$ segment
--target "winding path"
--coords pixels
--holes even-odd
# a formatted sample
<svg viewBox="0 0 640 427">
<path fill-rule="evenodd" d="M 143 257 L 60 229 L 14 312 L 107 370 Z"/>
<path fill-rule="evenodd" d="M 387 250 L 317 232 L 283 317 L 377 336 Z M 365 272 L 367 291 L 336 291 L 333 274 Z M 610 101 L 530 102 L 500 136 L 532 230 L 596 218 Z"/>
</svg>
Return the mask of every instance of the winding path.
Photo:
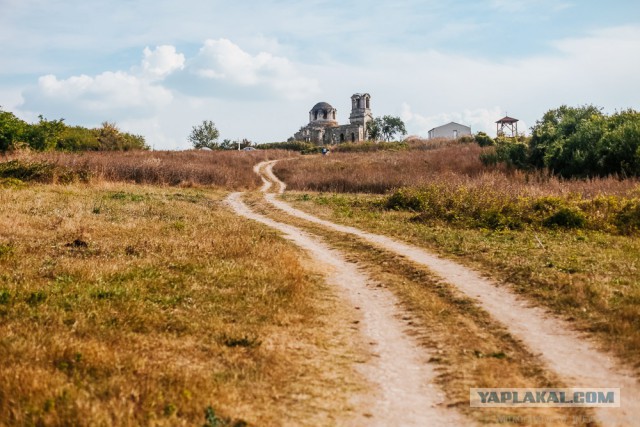
<svg viewBox="0 0 640 427">
<path fill-rule="evenodd" d="M 277 198 L 277 194 L 269 193 L 264 196 L 273 206 L 291 215 L 342 233 L 354 235 L 380 248 L 397 254 L 426 267 L 445 281 L 455 286 L 466 295 L 474 300 L 495 319 L 504 325 L 513 336 L 519 339 L 570 387 L 621 388 L 621 408 L 595 408 L 596 417 L 604 426 L 631 426 L 640 424 L 640 383 L 629 370 L 624 368 L 610 355 L 599 350 L 591 340 L 575 331 L 570 323 L 551 314 L 539 307 L 535 307 L 503 286 L 498 286 L 475 271 L 429 252 L 424 249 L 384 236 L 363 231 L 353 227 L 345 226 L 321 219 L 299 210 Z M 287 186 L 275 176 L 272 169 L 276 161 L 259 163 L 254 170 L 260 174 L 264 182 L 263 191 L 267 191 L 274 185 L 278 186 L 277 193 L 283 193 Z"/>
<path fill-rule="evenodd" d="M 430 355 L 407 331 L 407 326 L 401 319 L 403 313 L 395 296 L 389 291 L 381 287 L 376 287 L 374 281 L 358 269 L 356 264 L 347 262 L 341 252 L 330 248 L 300 229 L 274 220 L 254 212 L 241 200 L 243 193 L 232 193 L 225 202 L 238 214 L 281 231 L 285 237 L 306 251 L 326 272 L 326 282 L 335 287 L 343 298 L 361 312 L 360 329 L 370 346 L 371 356 L 367 362 L 360 365 L 362 373 L 375 387 L 372 396 L 356 396 L 356 403 L 360 413 L 367 412 L 370 417 L 357 416 L 349 423 L 355 425 L 380 426 L 454 426 L 471 425 L 469 421 L 453 409 L 444 408 L 444 393 L 434 386 L 435 373 L 432 366 L 427 362 Z M 272 187 L 270 181 L 264 179 L 263 192 Z"/>
</svg>

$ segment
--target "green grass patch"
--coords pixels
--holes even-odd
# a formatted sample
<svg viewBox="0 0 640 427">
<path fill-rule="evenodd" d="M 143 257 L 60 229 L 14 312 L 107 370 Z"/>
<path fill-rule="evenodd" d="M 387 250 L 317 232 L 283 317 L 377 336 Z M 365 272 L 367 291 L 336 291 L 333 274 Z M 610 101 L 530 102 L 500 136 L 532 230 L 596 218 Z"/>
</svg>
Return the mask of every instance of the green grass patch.
<svg viewBox="0 0 640 427">
<path fill-rule="evenodd" d="M 483 218 L 477 206 L 485 201 L 468 196 L 463 190 L 449 198 L 445 194 L 424 196 L 425 192 L 405 190 L 411 196 L 417 193 L 422 211 L 418 213 L 401 204 L 401 209 L 390 209 L 387 203 L 393 197 L 398 198 L 398 193 L 389 196 L 306 194 L 290 194 L 285 196 L 299 207 L 328 219 L 375 233 L 388 235 L 428 249 L 489 274 L 500 282 L 506 282 L 516 291 L 550 308 L 561 316 L 575 320 L 579 328 L 593 333 L 622 358 L 640 370 L 640 239 L 623 231 L 615 221 L 624 214 L 624 224 L 631 224 L 632 235 L 638 232 L 634 225 L 637 201 L 611 196 L 592 199 L 546 197 L 526 200 L 508 210 L 496 209 L 494 220 L 503 224 L 515 221 L 522 226 L 491 227 L 485 222 L 492 214 L 485 212 Z M 423 200 L 434 200 L 438 206 L 431 206 Z M 468 200 L 479 200 L 474 207 Z M 431 218 L 425 217 L 425 212 L 433 213 Z M 403 195 L 401 203 L 408 203 Z"/>
<path fill-rule="evenodd" d="M 75 170 L 68 167 L 55 164 L 44 161 L 32 161 L 13 160 L 0 163 L 0 178 L 18 180 L 18 181 L 10 181 L 17 185 L 19 181 L 24 182 L 53 183 L 67 184 L 75 182 L 88 182 L 90 178 L 90 173 L 85 170 Z"/>
<path fill-rule="evenodd" d="M 412 212 L 416 214 L 411 220 L 430 224 L 445 223 L 460 227 L 477 228 L 494 230 L 505 229 L 519 230 L 524 229 L 584 229 L 630 235 L 640 232 L 640 199 L 620 196 L 597 196 L 593 198 L 583 198 L 577 194 L 569 194 L 565 196 L 528 196 L 514 195 L 484 187 L 454 187 L 441 184 L 433 184 L 416 188 L 412 187 L 403 188 L 395 191 L 381 200 L 377 199 L 370 203 L 370 207 Z M 324 203 L 320 196 L 317 203 Z"/>
</svg>

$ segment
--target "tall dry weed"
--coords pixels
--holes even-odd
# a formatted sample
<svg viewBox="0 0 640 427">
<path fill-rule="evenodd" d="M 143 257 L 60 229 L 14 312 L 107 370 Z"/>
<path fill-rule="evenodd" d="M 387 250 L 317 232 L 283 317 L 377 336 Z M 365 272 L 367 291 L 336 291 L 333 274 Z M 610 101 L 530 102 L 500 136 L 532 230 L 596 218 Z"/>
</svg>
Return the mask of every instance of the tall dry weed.
<svg viewBox="0 0 640 427">
<path fill-rule="evenodd" d="M 630 196 L 638 194 L 639 181 L 630 179 L 621 180 L 613 177 L 584 180 L 564 180 L 542 172 L 529 173 L 500 166 L 486 166 L 480 160 L 480 154 L 492 148 L 482 148 L 475 144 L 452 144 L 449 140 L 435 141 L 435 147 L 429 147 L 425 144 L 412 142 L 413 150 L 394 152 L 359 153 L 337 153 L 323 157 L 311 157 L 279 162 L 274 169 L 275 173 L 287 183 L 289 189 L 304 191 L 318 191 L 346 193 L 373 193 L 382 194 L 404 187 L 417 187 L 435 184 L 450 186 L 486 187 L 514 197 L 522 195 L 535 196 L 559 196 L 573 194 L 586 198 L 602 195 L 619 195 Z"/>
<path fill-rule="evenodd" d="M 130 182 L 141 184 L 184 186 L 208 186 L 232 189 L 255 189 L 261 184 L 260 178 L 253 173 L 253 166 L 260 161 L 290 157 L 295 154 L 281 150 L 258 150 L 250 152 L 238 151 L 140 151 L 118 152 L 52 153 L 43 153 L 23 152 L 13 153 L 3 159 L 4 161 L 17 160 L 27 163 L 47 163 L 85 173 L 94 182 L 106 181 L 111 182 Z"/>
</svg>

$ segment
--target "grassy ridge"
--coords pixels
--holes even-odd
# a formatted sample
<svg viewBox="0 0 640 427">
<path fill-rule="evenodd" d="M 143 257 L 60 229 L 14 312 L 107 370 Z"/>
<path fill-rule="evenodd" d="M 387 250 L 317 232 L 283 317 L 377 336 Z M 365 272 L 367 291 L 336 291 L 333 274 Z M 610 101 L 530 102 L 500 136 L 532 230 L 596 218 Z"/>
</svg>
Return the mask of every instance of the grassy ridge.
<svg viewBox="0 0 640 427">
<path fill-rule="evenodd" d="M 594 332 L 605 345 L 640 369 L 640 291 L 638 270 L 640 217 L 640 182 L 636 179 L 601 178 L 585 180 L 565 180 L 538 172 L 530 173 L 483 165 L 479 158 L 486 150 L 474 144 L 445 145 L 431 149 L 377 153 L 333 154 L 328 158 L 305 158 L 279 162 L 274 169 L 291 189 L 303 192 L 286 196 L 304 209 L 339 222 L 406 240 L 473 266 L 567 317 L 574 319 L 582 330 Z"/>
<path fill-rule="evenodd" d="M 79 181 L 104 182 L 134 182 L 140 184 L 167 185 L 187 187 L 194 186 L 211 186 L 229 189 L 253 189 L 261 185 L 261 180 L 253 171 L 254 164 L 264 160 L 291 157 L 292 153 L 279 150 L 257 150 L 252 152 L 222 151 L 187 151 L 177 152 L 165 151 L 91 152 L 77 154 L 69 153 L 18 153 L 3 157 L 4 162 L 0 163 L 0 178 L 14 178 L 46 183 L 65 183 Z"/>
<path fill-rule="evenodd" d="M 349 355 L 350 343 L 342 332 L 326 325 L 340 324 L 322 292 L 320 282 L 301 265 L 298 252 L 270 230 L 238 218 L 221 206 L 222 193 L 207 190 L 160 188 L 103 184 L 59 187 L 37 186 L 0 188 L 0 400 L 2 420 L 13 425 L 120 425 L 127 424 L 180 425 L 202 425 L 207 415 L 210 425 L 230 425 L 240 421 L 258 425 L 277 424 L 285 418 L 304 426 L 326 424 L 329 415 L 346 411 L 345 389 L 353 385 Z"/>
<path fill-rule="evenodd" d="M 568 230 L 561 228 L 511 230 L 507 228 L 495 230 L 454 225 L 447 221 L 428 222 L 415 220 L 416 213 L 404 210 L 390 210 L 383 207 L 389 196 L 293 193 L 285 196 L 300 208 L 340 223 L 356 226 L 372 232 L 386 234 L 424 247 L 472 266 L 511 286 L 517 291 L 549 307 L 560 315 L 574 320 L 581 330 L 592 332 L 600 338 L 602 343 L 640 370 L 640 274 L 638 268 L 638 256 L 640 252 L 640 243 L 636 237 L 589 230 Z"/>
<path fill-rule="evenodd" d="M 525 193 L 534 196 L 559 196 L 569 194 L 578 194 L 586 198 L 600 194 L 611 195 L 628 195 L 639 187 L 639 180 L 608 178 L 600 178 L 588 180 L 563 180 L 540 172 L 530 173 L 508 169 L 504 165 L 490 166 L 484 165 L 480 159 L 481 154 L 494 149 L 480 147 L 476 144 L 455 144 L 445 141 L 434 141 L 433 146 L 424 144 L 411 144 L 409 150 L 362 153 L 336 153 L 322 157 L 304 157 L 292 160 L 284 160 L 275 165 L 274 172 L 287 183 L 288 189 L 303 191 L 318 191 L 344 193 L 363 193 L 384 194 L 405 187 L 419 187 L 433 184 L 451 186 L 489 186 L 506 194 L 517 195 Z"/>
</svg>

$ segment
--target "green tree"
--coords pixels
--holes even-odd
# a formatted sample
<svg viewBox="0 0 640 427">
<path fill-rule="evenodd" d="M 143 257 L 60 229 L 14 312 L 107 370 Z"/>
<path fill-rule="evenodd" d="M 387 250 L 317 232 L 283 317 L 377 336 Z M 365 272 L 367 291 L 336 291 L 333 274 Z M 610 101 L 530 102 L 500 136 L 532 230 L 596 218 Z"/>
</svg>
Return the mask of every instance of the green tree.
<svg viewBox="0 0 640 427">
<path fill-rule="evenodd" d="M 1 110 L 0 108 L 0 151 L 2 152 L 13 149 L 22 141 L 28 124 L 14 115 L 13 113 Z"/>
<path fill-rule="evenodd" d="M 101 149 L 97 136 L 96 130 L 87 128 L 80 126 L 72 126 L 74 127 L 67 126 L 59 140 L 56 149 L 62 151 L 93 151 Z"/>
<path fill-rule="evenodd" d="M 378 117 L 367 123 L 367 130 L 368 138 L 374 141 L 378 141 L 383 139 L 387 142 L 394 138 L 396 134 L 406 135 L 405 123 L 398 117 L 387 115 L 382 117 Z"/>
<path fill-rule="evenodd" d="M 381 131 L 381 126 L 382 118 L 375 118 L 374 120 L 367 122 L 367 131 L 368 139 L 374 141 L 378 141 L 382 138 Z"/>
<path fill-rule="evenodd" d="M 204 120 L 201 124 L 193 127 L 191 133 L 188 138 L 189 141 L 195 149 L 207 148 L 212 149 L 216 149 L 220 148 L 218 142 L 219 132 L 214 123 L 209 120 Z"/>
<path fill-rule="evenodd" d="M 66 128 L 64 123 L 64 119 L 54 120 L 49 121 L 39 114 L 39 120 L 38 124 L 28 125 L 26 141 L 31 148 L 40 151 L 48 151 L 53 150 L 56 148 L 61 137 Z"/>
<path fill-rule="evenodd" d="M 95 130 L 98 142 L 99 150 L 104 151 L 115 151 L 144 150 L 148 150 L 149 148 L 146 144 L 144 136 L 121 132 L 115 123 L 107 122 L 103 122 L 102 127 Z"/>
<path fill-rule="evenodd" d="M 387 142 L 394 138 L 395 134 L 399 134 L 403 136 L 407 134 L 404 123 L 400 117 L 385 115 L 382 119 L 382 125 L 381 130 L 382 136 Z"/>
<path fill-rule="evenodd" d="M 477 143 L 482 147 L 491 146 L 495 145 L 495 141 L 488 135 L 484 132 L 478 132 L 475 136 L 474 138 Z"/>
</svg>

